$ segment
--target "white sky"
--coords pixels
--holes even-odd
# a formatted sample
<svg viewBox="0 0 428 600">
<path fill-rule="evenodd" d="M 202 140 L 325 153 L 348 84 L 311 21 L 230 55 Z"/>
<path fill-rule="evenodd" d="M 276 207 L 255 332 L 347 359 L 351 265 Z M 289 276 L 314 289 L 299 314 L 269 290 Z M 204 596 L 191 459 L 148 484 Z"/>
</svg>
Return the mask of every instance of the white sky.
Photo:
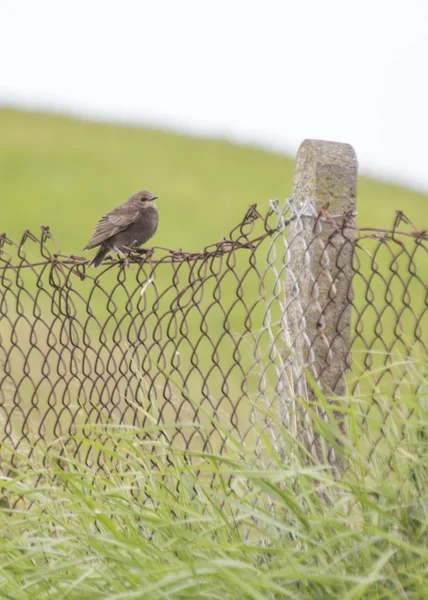
<svg viewBox="0 0 428 600">
<path fill-rule="evenodd" d="M 361 170 L 428 190 L 428 0 L 227 0 L 142 0 L 138 1 L 78 0 L 67 2 L 56 0 L 0 0 L 0 103 L 57 109 L 92 117 L 164 125 L 202 135 L 216 135 L 291 152 L 307 137 L 351 142 L 358 152 Z"/>
</svg>

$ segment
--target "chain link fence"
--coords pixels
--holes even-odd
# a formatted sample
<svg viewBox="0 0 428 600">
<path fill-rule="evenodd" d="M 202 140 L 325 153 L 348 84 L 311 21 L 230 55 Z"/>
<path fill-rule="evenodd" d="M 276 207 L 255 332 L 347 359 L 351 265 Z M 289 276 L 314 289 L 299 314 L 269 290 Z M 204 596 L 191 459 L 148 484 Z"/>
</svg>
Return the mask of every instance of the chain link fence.
<svg viewBox="0 0 428 600">
<path fill-rule="evenodd" d="M 290 404 L 298 398 L 290 389 L 290 379 L 302 379 L 301 365 L 296 369 L 295 350 L 304 334 L 307 338 L 313 302 L 303 306 L 296 291 L 305 269 L 293 272 L 292 284 L 287 287 L 294 248 L 300 236 L 290 237 L 290 225 L 303 218 L 312 222 L 313 244 L 319 239 L 316 228 L 328 224 L 336 231 L 337 218 L 325 211 L 315 216 L 296 211 L 290 200 L 281 207 L 274 201 L 264 215 L 251 205 L 241 223 L 226 238 L 196 254 L 157 248 L 131 259 L 129 266 L 112 257 L 99 269 L 86 268 L 87 259 L 62 255 L 47 226 L 36 236 L 27 231 L 18 244 L 1 235 L 0 274 L 0 417 L 4 472 L 11 470 L 19 453 L 29 457 L 52 446 L 79 458 L 92 468 L 101 468 L 106 460 L 102 451 L 89 450 L 74 436 L 80 431 L 91 437 L 94 426 L 130 425 L 156 433 L 160 424 L 173 443 L 189 449 L 222 452 L 229 432 L 244 442 L 257 445 L 257 438 L 267 429 L 275 440 L 276 433 L 265 409 L 276 410 L 290 429 L 294 426 Z M 346 287 L 346 308 L 351 314 L 351 336 L 345 359 L 348 366 L 347 389 L 362 407 L 363 417 L 378 430 L 379 445 L 389 421 L 402 428 L 411 415 L 401 415 L 400 394 L 417 393 L 408 358 L 426 358 L 428 351 L 428 234 L 418 231 L 403 214 L 399 212 L 391 230 L 356 229 L 348 220 L 340 233 L 340 252 L 346 246 L 353 265 L 352 285 Z M 344 351 L 341 322 L 334 334 L 326 332 L 325 323 L 316 327 L 317 337 L 324 344 L 327 364 L 331 347 L 340 339 L 339 352 Z M 317 362 L 312 339 L 303 364 L 309 369 Z M 313 282 L 320 283 L 320 270 L 332 272 L 332 265 L 325 262 L 313 271 Z M 330 278 L 330 303 L 337 301 L 337 282 Z M 312 284 L 311 297 L 317 298 L 316 284 Z M 295 303 L 304 319 L 296 318 Z M 329 359 L 338 361 L 336 350 Z M 7 454 L 7 447 L 19 452 Z"/>
<path fill-rule="evenodd" d="M 343 434 L 348 435 L 346 411 L 358 413 L 359 428 L 351 440 L 371 459 L 394 460 L 395 443 L 418 432 L 428 407 L 427 365 L 428 347 L 428 235 L 398 211 L 391 229 L 356 228 L 355 198 L 356 164 L 352 154 L 338 166 L 334 184 L 337 145 L 326 143 L 327 197 L 343 197 L 345 202 L 333 202 L 333 213 L 322 191 L 310 188 L 316 180 L 326 181 L 318 146 L 310 142 L 305 151 L 316 149 L 318 176 L 308 178 L 308 156 L 299 152 L 304 178 L 296 176 L 292 199 L 282 204 L 274 200 L 262 209 L 250 206 L 241 222 L 225 238 L 197 253 L 155 247 L 124 262 L 111 255 L 98 269 L 88 268 L 88 258 L 63 255 L 48 226 L 35 235 L 27 230 L 19 242 L 0 235 L 0 428 L 2 473 L 8 475 L 24 460 L 45 460 L 51 448 L 58 455 L 74 456 L 94 471 L 111 467 L 108 429 L 115 426 L 134 427 L 137 435 L 153 441 L 153 453 L 160 435 L 184 450 L 227 453 L 230 438 L 251 448 L 266 462 L 260 439 L 269 439 L 280 450 L 279 422 L 317 458 L 320 448 L 306 401 L 314 401 L 314 410 L 324 421 L 335 420 Z M 327 395 L 332 407 L 329 415 L 316 404 L 318 390 Z M 83 440 L 95 438 L 101 443 L 89 445 Z M 329 461 L 335 462 L 334 449 L 330 448 Z"/>
</svg>

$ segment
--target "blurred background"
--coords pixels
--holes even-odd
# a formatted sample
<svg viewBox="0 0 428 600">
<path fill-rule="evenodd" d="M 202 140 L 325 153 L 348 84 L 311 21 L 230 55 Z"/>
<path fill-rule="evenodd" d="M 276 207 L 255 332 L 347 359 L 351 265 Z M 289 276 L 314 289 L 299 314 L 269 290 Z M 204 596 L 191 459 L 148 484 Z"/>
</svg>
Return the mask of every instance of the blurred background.
<svg viewBox="0 0 428 600">
<path fill-rule="evenodd" d="M 37 231 L 40 225 L 50 225 L 64 252 L 80 255 L 98 218 L 143 186 L 158 194 L 162 220 L 154 244 L 196 250 L 228 233 L 244 215 L 247 205 L 256 202 L 263 211 L 269 199 L 290 197 L 294 154 L 304 138 L 319 138 L 352 143 L 360 160 L 359 224 L 391 227 L 395 209 L 402 209 L 421 227 L 428 225 L 427 109 L 428 5 L 425 0 L 344 2 L 339 0 L 268 1 L 136 1 L 108 2 L 99 0 L 58 3 L 53 0 L 25 1 L 2 4 L 0 47 L 0 184 L 2 208 L 0 230 L 18 240 L 25 228 Z"/>
</svg>

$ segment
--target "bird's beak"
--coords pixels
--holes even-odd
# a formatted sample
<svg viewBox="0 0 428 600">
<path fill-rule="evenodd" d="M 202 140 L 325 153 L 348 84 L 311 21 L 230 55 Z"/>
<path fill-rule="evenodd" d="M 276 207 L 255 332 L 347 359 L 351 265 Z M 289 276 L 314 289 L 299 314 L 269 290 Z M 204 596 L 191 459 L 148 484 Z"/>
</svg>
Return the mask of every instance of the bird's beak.
<svg viewBox="0 0 428 600">
<path fill-rule="evenodd" d="M 151 197 L 151 199 L 152 201 L 158 199 L 158 197 L 154 195 Z"/>
</svg>

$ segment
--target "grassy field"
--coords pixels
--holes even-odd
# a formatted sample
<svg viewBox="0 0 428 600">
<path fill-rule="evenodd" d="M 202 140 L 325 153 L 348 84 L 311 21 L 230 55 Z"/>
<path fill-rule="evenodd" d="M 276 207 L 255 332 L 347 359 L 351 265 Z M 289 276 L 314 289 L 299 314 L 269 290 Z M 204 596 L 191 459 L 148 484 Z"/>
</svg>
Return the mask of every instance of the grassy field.
<svg viewBox="0 0 428 600">
<path fill-rule="evenodd" d="M 90 123 L 70 118 L 0 109 L 0 176 L 2 203 L 0 229 L 17 241 L 25 228 L 36 232 L 40 225 L 49 225 L 65 253 L 80 254 L 100 216 L 124 200 L 134 191 L 145 187 L 158 194 L 161 217 L 160 227 L 154 242 L 158 245 L 195 251 L 225 235 L 241 220 L 249 204 L 257 203 L 262 211 L 269 198 L 285 198 L 291 195 L 293 160 L 284 156 L 222 141 L 196 139 L 162 131 L 106 124 Z M 360 177 L 358 199 L 359 225 L 391 227 L 397 209 L 401 209 L 422 228 L 428 225 L 428 196 L 395 186 Z"/>
<path fill-rule="evenodd" d="M 0 598 L 13 600 L 44 600 L 56 598 L 75 600 L 177 600 L 181 599 L 280 600 L 344 599 L 351 600 L 424 600 L 428 584 L 428 456 L 425 430 L 427 418 L 426 391 L 428 382 L 421 374 L 421 365 L 408 366 L 420 396 L 401 396 L 402 411 L 415 413 L 411 423 L 402 417 L 403 436 L 397 436 L 397 422 L 386 423 L 383 432 L 392 452 L 387 461 L 369 430 L 364 432 L 373 452 L 369 459 L 361 446 L 359 405 L 351 401 L 345 413 L 349 434 L 335 446 L 342 464 L 342 477 L 336 477 L 326 459 L 314 463 L 299 444 L 278 422 L 275 414 L 269 414 L 278 433 L 276 450 L 265 436 L 263 453 L 271 460 L 268 468 L 259 464 L 250 445 L 243 446 L 232 432 L 221 456 L 213 451 L 184 456 L 179 447 L 169 443 L 176 425 L 161 429 L 149 424 L 144 429 L 112 426 L 98 438 L 78 433 L 74 440 L 86 451 L 102 451 L 116 466 L 96 474 L 70 455 L 56 456 L 53 448 L 44 467 L 25 463 L 2 481 L 3 498 L 0 504 Z M 320 422 L 314 429 L 326 446 L 331 442 L 332 431 Z M 143 434 L 159 434 L 156 443 L 140 441 Z M 320 392 L 316 403 L 325 409 L 329 404 Z M 26 498 L 27 508 L 14 502 L 18 496 Z"/>
<path fill-rule="evenodd" d="M 38 423 L 47 412 L 44 426 L 51 430 L 61 414 L 63 430 L 48 433 L 47 440 L 66 432 L 72 418 L 65 406 L 78 415 L 77 422 L 96 419 L 101 406 L 106 417 L 118 421 L 125 404 L 141 395 L 146 401 L 148 389 L 138 373 L 145 372 L 150 383 L 155 379 L 155 388 L 149 391 L 170 407 L 163 412 L 166 422 L 192 419 L 196 411 L 182 398 L 181 389 L 170 385 L 170 377 L 176 378 L 182 387 L 187 373 L 186 386 L 197 401 L 217 406 L 226 423 L 234 411 L 229 399 L 240 403 L 239 415 L 247 417 L 249 408 L 245 396 L 256 397 L 258 381 L 253 365 L 251 333 L 258 334 L 266 307 L 260 296 L 255 272 L 248 276 L 240 291 L 246 306 L 237 300 L 238 286 L 234 273 L 227 273 L 218 287 L 213 280 L 204 284 L 204 295 L 189 309 L 192 288 L 177 300 L 177 293 L 191 276 L 191 268 L 186 266 L 174 275 L 168 264 L 158 267 L 155 282 L 140 297 L 140 290 L 149 275 L 134 268 L 122 272 L 125 284 L 116 286 L 118 269 L 96 271 L 104 290 L 113 291 L 113 303 L 89 280 L 71 279 L 73 291 L 54 292 L 55 285 L 65 286 L 65 277 L 58 271 L 53 281 L 47 269 L 39 281 L 31 270 L 22 271 L 18 277 L 3 298 L 11 321 L 15 322 L 20 340 L 11 351 L 14 340 L 11 324 L 4 318 L 0 323 L 4 349 L 0 351 L 1 365 L 8 354 L 14 381 L 19 383 L 19 396 L 26 412 L 15 411 L 13 420 L 20 431 L 25 422 Z M 195 139 L 160 131 L 85 122 L 70 118 L 1 109 L 0 114 L 0 177 L 3 200 L 0 229 L 18 242 L 25 228 L 38 233 L 40 225 L 49 225 L 64 253 L 79 255 L 99 217 L 138 188 L 146 187 L 158 194 L 162 221 L 154 244 L 196 251 L 227 234 L 242 218 L 249 204 L 258 203 L 261 213 L 266 210 L 269 197 L 282 199 L 291 195 L 293 160 L 284 156 L 220 141 Z M 428 196 L 368 179 L 359 178 L 359 225 L 391 227 L 397 209 L 401 209 L 421 228 L 428 224 Z M 364 339 L 371 341 L 373 353 L 382 353 L 397 335 L 393 305 L 400 309 L 404 300 L 402 280 L 396 276 L 391 284 L 393 301 L 387 297 L 383 273 L 390 275 L 391 259 L 387 248 L 378 254 L 380 274 L 373 279 L 377 305 L 385 308 L 385 297 L 390 303 L 382 318 L 382 335 L 374 336 L 377 312 L 371 306 L 364 314 Z M 401 329 L 411 344 L 416 317 L 407 309 L 401 316 Z M 425 298 L 417 280 L 411 287 L 412 306 L 418 316 L 423 310 Z M 367 303 L 364 278 L 355 278 L 356 303 L 361 311 Z M 17 402 L 12 381 L 4 381 L 5 405 L 9 413 Z M 235 343 L 247 326 L 245 319 L 251 310 L 252 326 L 247 343 L 240 344 L 238 362 Z M 239 256 L 236 272 L 244 273 L 250 262 L 246 251 Z M 426 278 L 428 266 L 420 251 L 415 263 Z M 409 261 L 402 257 L 398 268 L 406 280 L 409 270 Z M 354 358 L 358 361 L 366 345 L 357 339 Z M 39 258 L 36 246 L 29 241 L 25 247 L 30 255 Z M 371 259 L 362 255 L 364 274 L 370 274 Z M 37 391 L 37 403 L 31 405 L 32 419 L 26 419 L 30 399 Z M 246 392 L 241 389 L 245 373 L 253 373 Z M 395 348 L 397 361 L 405 351 L 401 342 Z M 18 290 L 24 313 L 21 317 L 15 295 Z M 121 396 L 120 405 L 110 405 L 113 394 Z M 203 376 L 208 375 L 208 388 L 201 394 Z M 384 354 L 375 354 L 374 365 L 383 363 Z M 226 313 L 231 335 L 224 335 Z M 258 255 L 263 269 L 265 246 Z M 103 334 L 109 335 L 107 345 L 99 340 Z M 130 368 L 134 374 L 131 383 L 126 375 Z M 214 362 L 212 340 L 218 347 Z M 104 363 L 98 369 L 96 352 Z M 37 310 L 28 292 L 37 298 Z M 43 364 L 48 375 L 40 376 Z M 221 293 L 221 303 L 212 301 Z M 92 367 L 97 374 L 85 375 Z M 39 289 L 41 283 L 51 296 Z M 266 337 L 260 347 L 267 349 Z M 52 336 L 42 319 L 52 328 Z"/>
<path fill-rule="evenodd" d="M 181 296 L 175 292 L 191 276 L 188 267 L 172 277 L 171 267 L 160 265 L 155 283 L 140 293 L 148 274 L 135 267 L 98 274 L 105 288 L 113 289 L 113 303 L 89 280 L 74 279 L 70 288 L 62 271 L 23 272 L 2 279 L 2 309 L 12 321 L 0 320 L 0 366 L 7 375 L 1 382 L 0 423 L 8 436 L 1 449 L 4 470 L 0 508 L 0 598 L 15 599 L 210 599 L 414 599 L 425 598 L 428 584 L 428 501 L 426 425 L 426 356 L 400 360 L 406 342 L 413 347 L 416 315 L 424 311 L 424 286 L 417 278 L 411 284 L 411 308 L 403 287 L 415 266 L 425 282 L 428 266 L 421 253 L 413 262 L 403 255 L 393 265 L 386 245 L 378 254 L 379 270 L 372 283 L 377 293 L 364 318 L 364 335 L 373 339 L 372 351 L 382 353 L 385 344 L 396 338 L 394 365 L 387 374 L 392 383 L 404 381 L 395 397 L 376 389 L 376 396 L 350 396 L 343 406 L 348 435 L 335 445 L 344 469 L 339 480 L 326 460 L 316 464 L 277 419 L 276 413 L 267 415 L 279 435 L 275 449 L 267 435 L 260 440 L 271 467 L 263 469 L 254 457 L 253 436 L 244 445 L 237 431 L 227 425 L 238 416 L 246 421 L 260 373 L 252 367 L 253 335 L 261 326 L 264 306 L 254 271 L 239 288 L 232 272 L 219 285 L 208 279 L 203 300 L 191 289 Z M 64 253 L 79 255 L 99 217 L 142 186 L 158 194 L 162 220 L 155 245 L 196 251 L 228 234 L 254 202 L 263 213 L 269 198 L 291 196 L 293 160 L 282 156 L 221 141 L 198 140 L 166 132 L 86 122 L 68 118 L 1 109 L 0 114 L 0 178 L 2 197 L 0 229 L 17 241 L 25 228 L 37 232 L 40 225 L 50 226 Z M 391 227 L 397 209 L 403 210 L 421 229 L 428 224 L 428 196 L 361 177 L 359 181 L 359 225 Z M 196 428 L 189 423 L 199 410 L 201 436 L 218 435 L 204 453 L 200 441 L 192 445 L 191 462 L 182 455 L 183 437 L 193 437 Z M 153 391 L 148 397 L 145 378 L 150 374 L 160 398 L 171 398 L 161 419 Z M 340 433 L 315 420 L 314 427 L 327 448 Z M 46 456 L 43 442 L 28 462 L 27 453 L 40 436 L 56 441 Z M 359 308 L 368 303 L 363 277 L 355 285 Z M 252 325 L 248 325 L 238 291 L 250 302 Z M 377 302 L 383 307 L 382 326 L 375 331 Z M 244 273 L 250 259 L 242 254 L 237 270 Z M 227 399 L 246 399 L 235 413 Z M 367 254 L 362 272 L 370 273 L 373 261 Z M 32 507 L 23 511 L 16 498 L 23 496 Z M 191 397 L 184 403 L 181 389 L 185 382 Z M 327 410 L 328 400 L 319 392 L 317 402 Z M 218 406 L 215 427 L 211 421 L 213 404 Z M 244 390 L 242 368 L 250 374 Z M 220 457 L 218 439 L 227 440 Z M 220 289 L 223 309 L 214 301 Z M 179 375 L 190 371 L 191 376 L 186 383 Z M 7 471 L 12 456 L 17 468 Z M 17 450 L 15 432 L 23 438 Z M 219 342 L 216 354 L 209 339 Z M 208 376 L 209 392 L 201 384 Z M 44 466 L 33 458 L 45 456 Z M 123 284 L 113 288 L 119 274 Z M 267 411 L 261 401 L 256 411 Z M 248 326 L 248 340 L 241 334 Z"/>
</svg>

